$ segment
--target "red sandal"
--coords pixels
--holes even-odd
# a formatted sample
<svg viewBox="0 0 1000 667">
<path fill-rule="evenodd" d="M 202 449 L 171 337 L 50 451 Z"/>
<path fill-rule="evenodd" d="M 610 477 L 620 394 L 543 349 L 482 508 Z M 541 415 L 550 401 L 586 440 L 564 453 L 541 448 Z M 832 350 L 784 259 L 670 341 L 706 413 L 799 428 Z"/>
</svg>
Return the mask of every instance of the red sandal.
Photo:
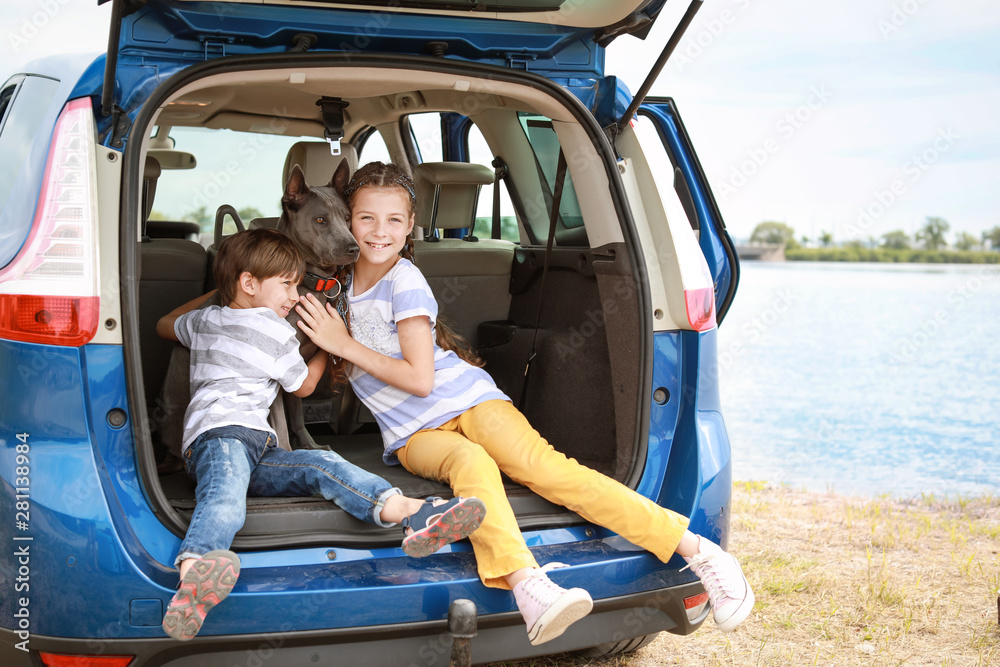
<svg viewBox="0 0 1000 667">
<path fill-rule="evenodd" d="M 456 497 L 446 503 L 435 506 L 433 503 L 442 499 L 438 497 L 428 497 L 419 511 L 401 521 L 404 532 L 409 527 L 415 531 L 405 537 L 402 544 L 403 552 L 412 557 L 423 557 L 432 554 L 447 544 L 466 538 L 480 526 L 486 512 L 484 503 L 476 497 L 465 498 Z"/>
<path fill-rule="evenodd" d="M 227 550 L 214 550 L 197 559 L 184 576 L 166 611 L 162 625 L 165 632 L 175 639 L 182 641 L 190 640 L 198 634 L 209 611 L 226 598 L 236 583 L 240 569 L 240 560 L 236 554 Z"/>
</svg>

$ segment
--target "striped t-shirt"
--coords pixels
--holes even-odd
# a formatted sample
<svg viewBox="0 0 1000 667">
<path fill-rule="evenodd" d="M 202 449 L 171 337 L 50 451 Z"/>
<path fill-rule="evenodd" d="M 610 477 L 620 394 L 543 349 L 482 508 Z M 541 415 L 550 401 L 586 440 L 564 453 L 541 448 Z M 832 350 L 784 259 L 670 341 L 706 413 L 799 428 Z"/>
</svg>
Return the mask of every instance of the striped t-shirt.
<svg viewBox="0 0 1000 667">
<path fill-rule="evenodd" d="M 294 328 L 268 307 L 237 309 L 214 305 L 185 313 L 176 319 L 174 329 L 179 341 L 191 350 L 191 399 L 185 413 L 182 452 L 202 433 L 220 426 L 235 425 L 275 433 L 267 421 L 270 406 L 276 397 L 279 384 L 288 392 L 296 391 L 305 380 L 308 370 L 301 356 Z"/>
<path fill-rule="evenodd" d="M 352 387 L 359 398 L 372 412 L 381 430 L 384 443 L 384 461 L 389 464 L 399 464 L 394 451 L 405 445 L 410 436 L 422 429 L 435 428 L 482 402 L 493 399 L 510 400 L 495 384 L 488 373 L 463 361 L 452 351 L 445 351 L 434 342 L 435 373 L 433 389 L 427 397 L 420 397 L 387 384 L 355 366 L 350 378 Z M 415 316 L 426 316 L 430 320 L 433 337 L 438 308 L 432 292 L 424 276 L 408 259 L 401 258 L 380 281 L 363 294 L 355 295 L 352 288 L 348 292 L 351 314 L 351 335 L 358 341 L 377 352 L 398 359 L 403 359 L 396 322 Z"/>
</svg>

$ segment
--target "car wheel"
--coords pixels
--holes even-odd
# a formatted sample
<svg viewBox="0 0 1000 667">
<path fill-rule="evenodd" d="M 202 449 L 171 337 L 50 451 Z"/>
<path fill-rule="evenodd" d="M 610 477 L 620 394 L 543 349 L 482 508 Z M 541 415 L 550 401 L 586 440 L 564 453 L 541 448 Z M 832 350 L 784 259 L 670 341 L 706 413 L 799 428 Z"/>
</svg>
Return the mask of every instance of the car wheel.
<svg viewBox="0 0 1000 667">
<path fill-rule="evenodd" d="M 633 652 L 649 644 L 657 638 L 660 633 L 659 632 L 637 637 L 614 642 L 607 643 L 581 650 L 572 652 L 575 655 L 586 658 L 600 658 L 629 653 Z"/>
</svg>

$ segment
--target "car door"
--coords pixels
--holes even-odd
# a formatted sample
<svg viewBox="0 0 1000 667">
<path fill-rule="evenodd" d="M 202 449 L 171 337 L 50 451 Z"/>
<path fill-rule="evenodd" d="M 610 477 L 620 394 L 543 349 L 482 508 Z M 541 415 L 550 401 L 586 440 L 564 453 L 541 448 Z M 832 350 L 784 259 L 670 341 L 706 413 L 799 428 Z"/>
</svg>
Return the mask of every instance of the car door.
<svg viewBox="0 0 1000 667">
<path fill-rule="evenodd" d="M 738 256 L 696 152 L 673 99 L 666 97 L 650 97 L 645 99 L 638 112 L 640 125 L 647 123 L 659 139 L 665 160 L 661 160 L 662 168 L 670 170 L 672 186 L 698 236 L 699 243 L 713 278 L 717 312 L 717 322 L 721 323 L 725 316 L 738 288 L 740 270 Z M 646 131 L 644 147 L 648 154 L 657 152 Z"/>
</svg>

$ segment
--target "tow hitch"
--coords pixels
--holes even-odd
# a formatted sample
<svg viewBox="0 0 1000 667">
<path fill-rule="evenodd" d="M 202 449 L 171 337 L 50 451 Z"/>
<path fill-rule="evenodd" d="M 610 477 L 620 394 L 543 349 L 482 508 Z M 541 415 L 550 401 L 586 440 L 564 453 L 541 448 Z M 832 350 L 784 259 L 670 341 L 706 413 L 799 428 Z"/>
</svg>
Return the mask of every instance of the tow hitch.
<svg viewBox="0 0 1000 667">
<path fill-rule="evenodd" d="M 471 640 L 477 633 L 477 614 L 475 605 L 472 601 L 465 599 L 459 599 L 452 602 L 449 608 L 448 619 L 448 631 L 453 641 L 449 667 L 471 667 Z"/>
</svg>

